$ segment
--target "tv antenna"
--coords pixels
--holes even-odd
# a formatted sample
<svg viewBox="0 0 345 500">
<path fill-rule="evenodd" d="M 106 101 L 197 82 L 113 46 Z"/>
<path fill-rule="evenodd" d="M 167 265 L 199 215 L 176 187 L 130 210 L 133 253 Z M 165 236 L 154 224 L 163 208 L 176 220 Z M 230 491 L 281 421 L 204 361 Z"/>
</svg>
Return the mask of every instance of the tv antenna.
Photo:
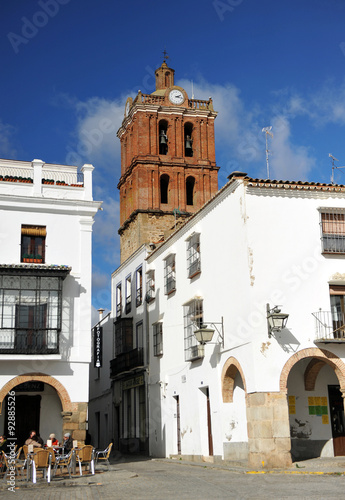
<svg viewBox="0 0 345 500">
<path fill-rule="evenodd" d="M 265 133 L 266 141 L 266 160 L 267 172 L 267 176 L 268 180 L 270 178 L 269 169 L 269 156 L 270 152 L 268 148 L 268 136 L 272 137 L 273 139 L 272 126 L 268 126 L 270 127 L 264 127 L 261 131 Z"/>
<path fill-rule="evenodd" d="M 331 183 L 333 186 L 334 182 L 334 170 L 336 169 L 340 170 L 345 168 L 345 166 L 343 166 L 339 167 L 335 165 L 335 162 L 338 161 L 340 161 L 331 154 L 329 154 L 329 156 L 331 160 L 332 168 Z"/>
</svg>

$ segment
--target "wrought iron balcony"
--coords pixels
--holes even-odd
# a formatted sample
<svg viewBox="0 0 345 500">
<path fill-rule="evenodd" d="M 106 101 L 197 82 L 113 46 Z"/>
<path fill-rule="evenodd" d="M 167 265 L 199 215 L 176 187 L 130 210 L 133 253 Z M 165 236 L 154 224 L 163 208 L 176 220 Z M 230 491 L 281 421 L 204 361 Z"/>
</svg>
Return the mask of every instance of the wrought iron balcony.
<svg viewBox="0 0 345 500">
<path fill-rule="evenodd" d="M 59 332 L 56 330 L 40 330 L 6 329 L 0 329 L 0 354 L 59 354 Z"/>
<path fill-rule="evenodd" d="M 119 374 L 130 370 L 139 367 L 143 366 L 143 360 L 144 358 L 143 353 L 143 349 L 133 349 L 133 350 L 120 354 L 110 361 L 110 377 L 112 378 Z"/>
<path fill-rule="evenodd" d="M 329 342 L 337 343 L 341 343 L 345 342 L 345 316 L 340 314 L 334 314 L 330 311 L 324 311 L 320 310 L 312 314 L 315 318 L 316 333 L 316 337 L 315 341 L 320 342 L 331 343 Z"/>
</svg>

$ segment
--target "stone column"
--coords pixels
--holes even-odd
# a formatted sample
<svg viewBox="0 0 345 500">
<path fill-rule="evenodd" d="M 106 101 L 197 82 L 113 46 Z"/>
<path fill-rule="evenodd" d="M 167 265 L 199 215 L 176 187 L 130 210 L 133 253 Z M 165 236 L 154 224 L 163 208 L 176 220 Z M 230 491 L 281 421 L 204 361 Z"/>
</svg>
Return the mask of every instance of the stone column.
<svg viewBox="0 0 345 500">
<path fill-rule="evenodd" d="M 249 453 L 248 462 L 251 467 L 258 468 L 266 467 L 273 468 L 289 467 L 292 463 L 290 451 L 291 447 L 290 430 L 287 397 L 286 392 L 273 393 L 252 393 L 247 395 L 247 417 L 248 435 Z"/>
<path fill-rule="evenodd" d="M 63 422 L 63 433 L 69 432 L 71 435 L 73 440 L 77 440 L 79 445 L 85 444 L 86 432 L 87 406 L 89 405 L 86 403 L 74 403 L 75 408 L 71 411 L 62 412 Z"/>
</svg>

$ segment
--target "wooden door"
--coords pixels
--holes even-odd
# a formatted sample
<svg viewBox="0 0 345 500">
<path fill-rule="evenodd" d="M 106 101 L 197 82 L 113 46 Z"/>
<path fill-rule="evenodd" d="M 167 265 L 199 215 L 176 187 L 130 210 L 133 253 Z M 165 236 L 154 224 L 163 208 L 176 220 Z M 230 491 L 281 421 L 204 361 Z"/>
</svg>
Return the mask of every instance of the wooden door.
<svg viewBox="0 0 345 500">
<path fill-rule="evenodd" d="M 329 385 L 328 388 L 329 397 L 330 415 L 332 432 L 334 452 L 334 456 L 345 456 L 345 428 L 344 407 L 344 403 L 342 395 L 340 391 L 340 385 Z"/>
</svg>

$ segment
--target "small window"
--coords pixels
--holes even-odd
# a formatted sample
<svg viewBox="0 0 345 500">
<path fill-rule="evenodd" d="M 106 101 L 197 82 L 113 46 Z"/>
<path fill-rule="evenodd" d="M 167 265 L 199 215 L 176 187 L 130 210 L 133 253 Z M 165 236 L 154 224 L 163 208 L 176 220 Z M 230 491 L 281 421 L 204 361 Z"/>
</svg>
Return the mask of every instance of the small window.
<svg viewBox="0 0 345 500">
<path fill-rule="evenodd" d="M 154 356 L 161 356 L 163 353 L 163 327 L 162 322 L 158 322 L 160 323 L 153 324 L 153 338 Z"/>
<path fill-rule="evenodd" d="M 142 281 L 142 267 L 141 267 L 136 270 L 136 305 L 137 307 L 141 305 L 142 303 L 142 296 L 143 292 Z"/>
<path fill-rule="evenodd" d="M 202 299 L 194 299 L 184 306 L 184 342 L 185 360 L 189 361 L 203 357 L 203 353 L 202 346 L 199 345 L 195 337 L 194 332 L 197 328 L 200 328 L 203 324 L 203 303 Z"/>
<path fill-rule="evenodd" d="M 165 281 L 165 294 L 169 294 L 176 290 L 176 282 L 175 261 L 175 254 L 172 254 L 166 258 L 165 261 L 165 273 L 164 277 Z"/>
<path fill-rule="evenodd" d="M 46 230 L 46 226 L 21 225 L 21 262 L 30 263 L 45 263 L 45 248 Z"/>
<path fill-rule="evenodd" d="M 126 314 L 127 314 L 131 312 L 131 302 L 132 298 L 131 289 L 131 275 L 129 275 L 126 279 L 126 290 L 125 288 L 126 297 L 125 310 Z"/>
<path fill-rule="evenodd" d="M 151 302 L 155 297 L 155 271 L 153 270 L 149 270 L 146 274 L 146 302 Z"/>
<path fill-rule="evenodd" d="M 190 176 L 186 179 L 186 204 L 189 205 L 193 206 L 194 204 L 194 191 L 195 181 L 194 177 Z"/>
<path fill-rule="evenodd" d="M 121 317 L 122 309 L 122 290 L 121 283 L 117 285 L 116 290 L 116 317 Z"/>
<path fill-rule="evenodd" d="M 188 278 L 192 278 L 196 275 L 201 272 L 200 244 L 200 234 L 194 233 L 187 241 L 187 260 Z"/>
<path fill-rule="evenodd" d="M 321 213 L 321 227 L 322 249 L 322 253 L 336 253 L 341 254 L 345 253 L 345 213 L 337 213 L 332 211 L 327 213 Z"/>
<path fill-rule="evenodd" d="M 161 204 L 167 204 L 168 202 L 169 182 L 169 177 L 167 174 L 163 174 L 160 178 L 160 192 Z"/>
</svg>

